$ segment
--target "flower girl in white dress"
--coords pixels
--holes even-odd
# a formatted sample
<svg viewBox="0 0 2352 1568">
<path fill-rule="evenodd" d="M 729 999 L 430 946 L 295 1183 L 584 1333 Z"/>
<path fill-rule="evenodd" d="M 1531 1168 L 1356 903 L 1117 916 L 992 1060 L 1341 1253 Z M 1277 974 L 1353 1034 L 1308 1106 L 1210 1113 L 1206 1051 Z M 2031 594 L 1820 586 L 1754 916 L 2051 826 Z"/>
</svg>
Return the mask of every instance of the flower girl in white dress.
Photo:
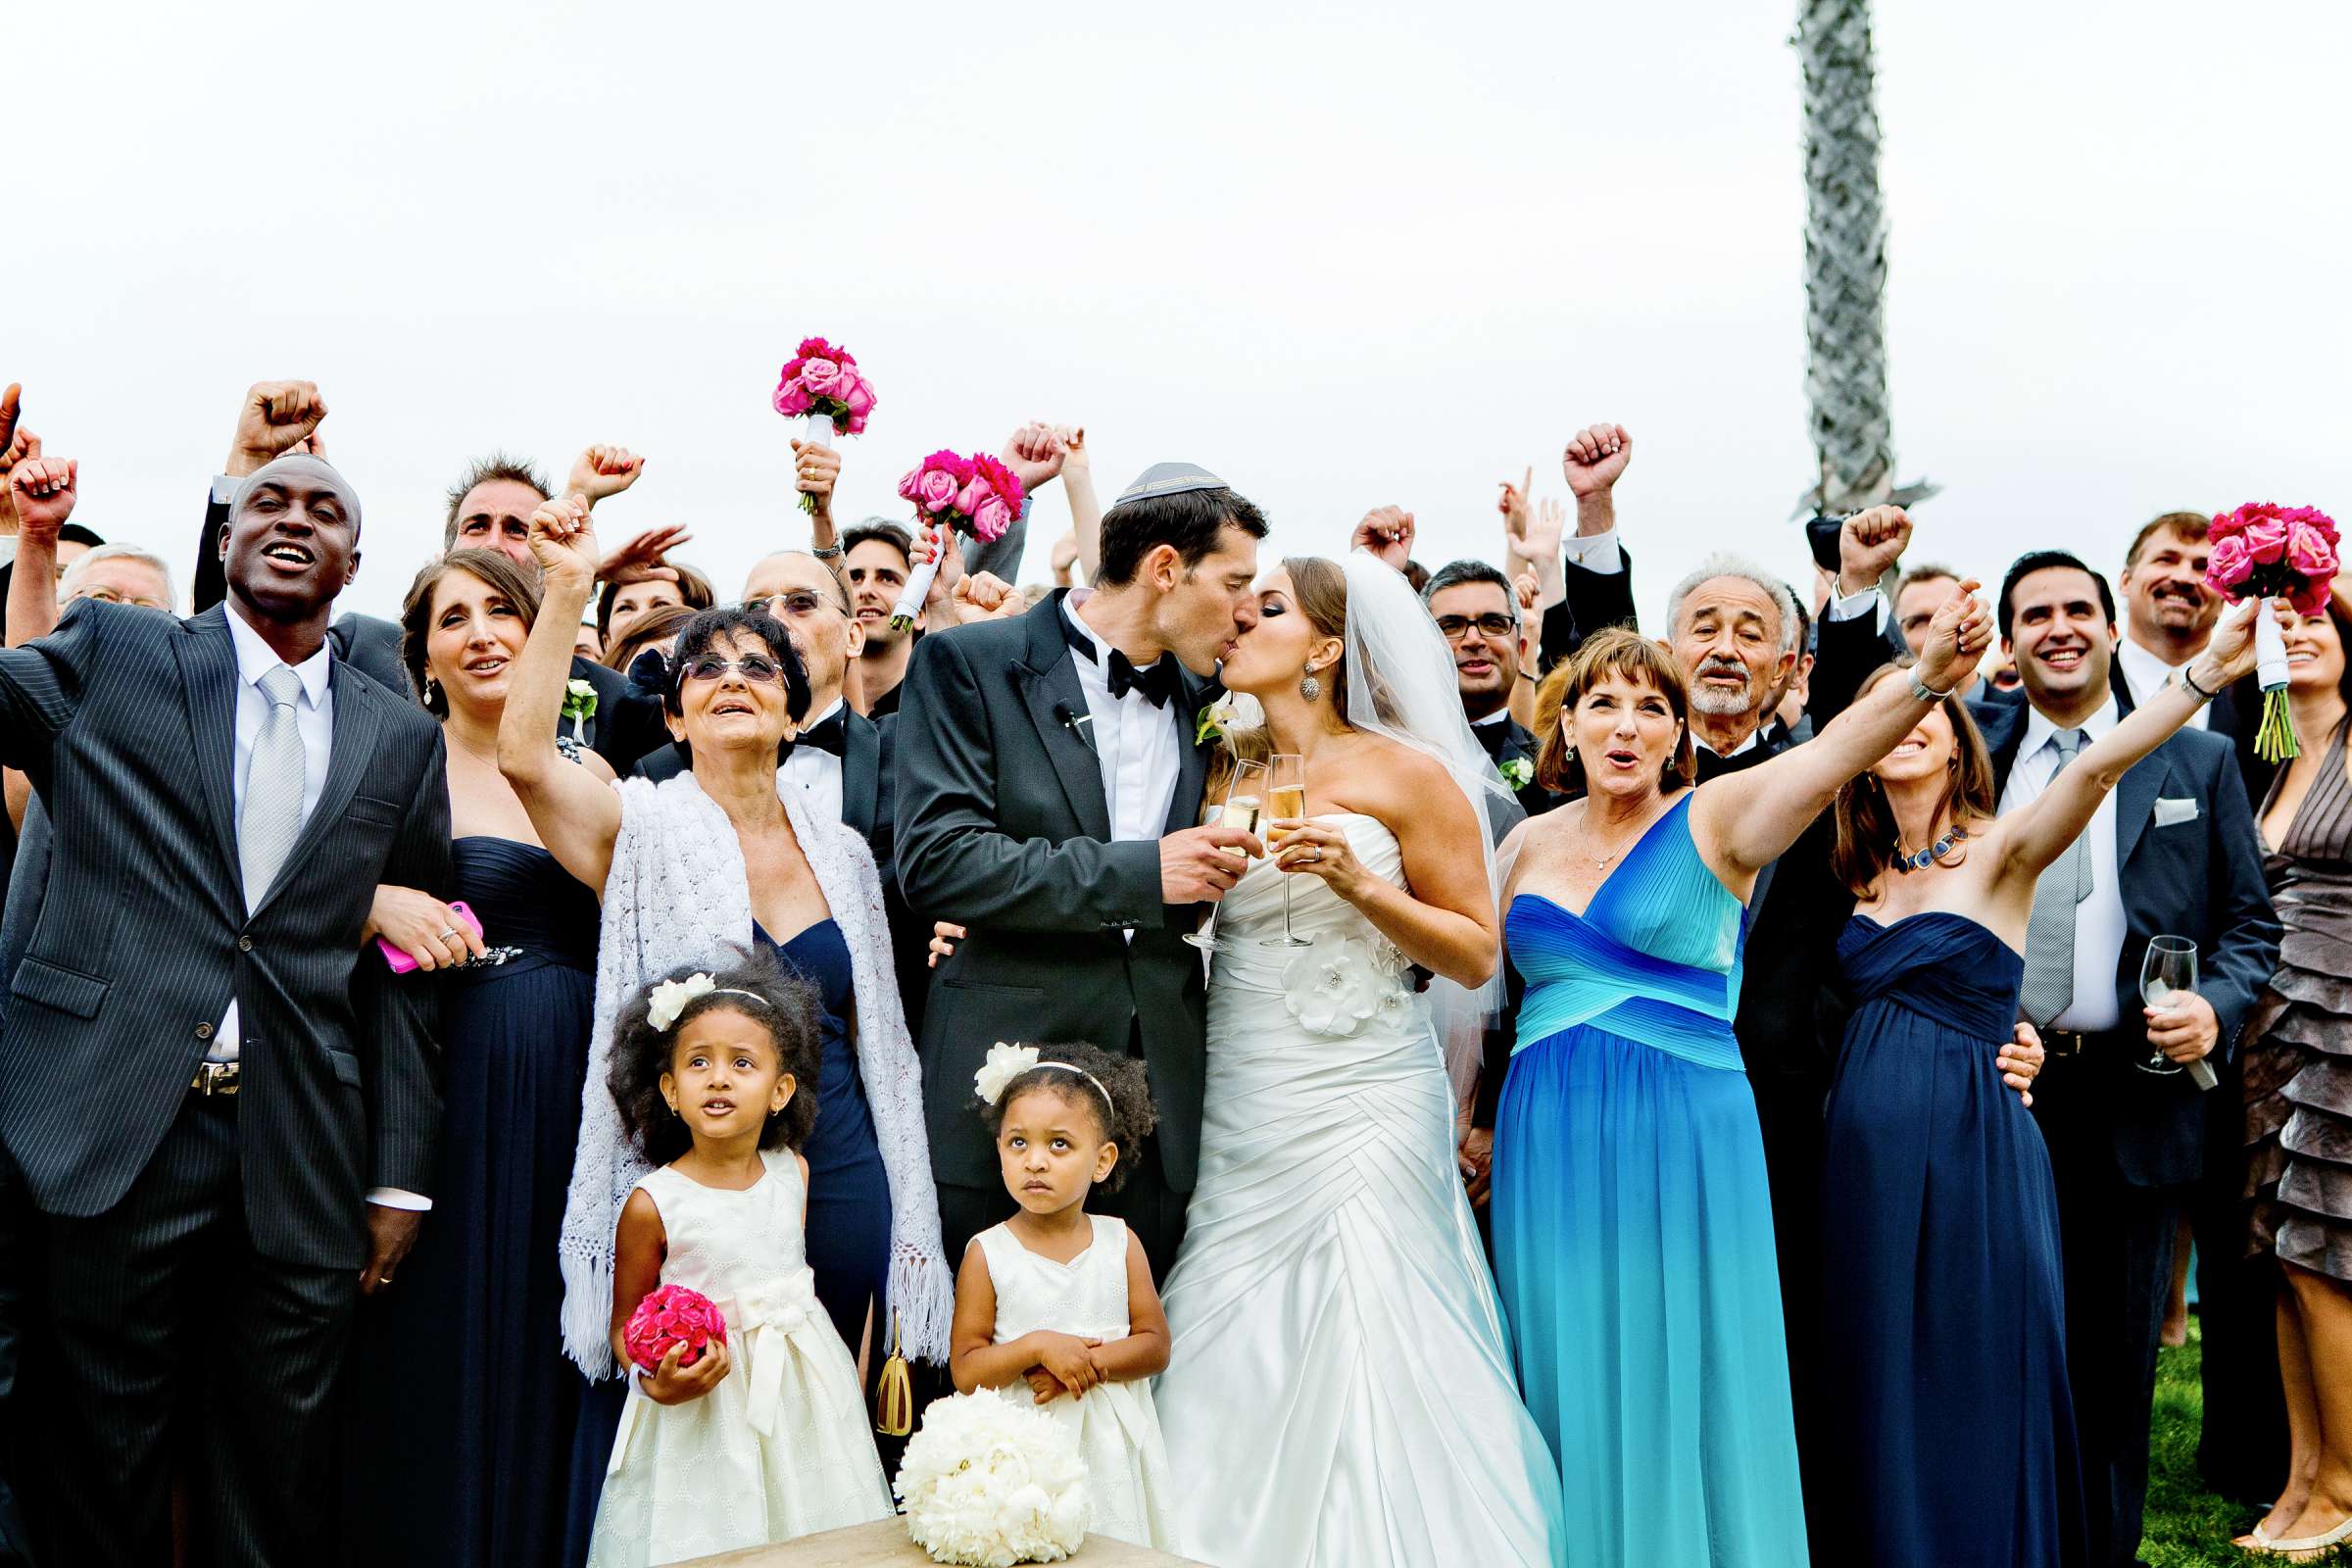
<svg viewBox="0 0 2352 1568">
<path fill-rule="evenodd" d="M 803 1244 L 808 1166 L 797 1151 L 814 1123 L 819 1033 L 808 990 L 763 961 L 716 976 L 682 971 L 642 994 L 617 1019 L 611 1086 L 630 1134 L 657 1167 L 635 1185 L 618 1223 L 612 1332 L 616 1353 L 628 1364 L 625 1330 L 640 1301 L 659 1286 L 682 1286 L 707 1296 L 724 1314 L 728 1335 L 689 1365 L 674 1345 L 656 1370 L 633 1374 L 592 1533 L 589 1568 L 663 1564 L 883 1518 L 893 1512 L 853 1359 L 817 1298 Z"/>
<path fill-rule="evenodd" d="M 1118 1218 L 1087 1215 L 1086 1195 L 1099 1183 L 1113 1191 L 1125 1172 L 1120 1160 L 1150 1133 L 1154 1119 L 1144 1062 L 1084 1046 L 994 1047 L 975 1083 L 995 1136 L 1004 1180 L 1020 1212 L 972 1239 L 956 1283 L 952 1372 L 961 1393 L 1027 1382 L 1048 1413 L 1077 1429 L 1092 1508 L 1091 1533 L 1166 1550 L 1175 1546 L 1174 1497 L 1149 1380 L 1166 1367 L 1169 1346 L 1167 1325 L 1141 1244 Z"/>
</svg>

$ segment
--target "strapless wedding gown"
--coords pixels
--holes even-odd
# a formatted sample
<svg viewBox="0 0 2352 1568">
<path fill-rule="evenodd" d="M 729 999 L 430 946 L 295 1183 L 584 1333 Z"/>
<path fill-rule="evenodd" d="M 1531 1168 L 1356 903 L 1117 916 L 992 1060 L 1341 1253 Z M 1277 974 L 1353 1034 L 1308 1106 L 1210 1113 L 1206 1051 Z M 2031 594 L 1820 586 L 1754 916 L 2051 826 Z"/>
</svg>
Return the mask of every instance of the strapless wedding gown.
<svg viewBox="0 0 2352 1568">
<path fill-rule="evenodd" d="M 1208 996 L 1207 1070 L 1199 1179 L 1187 1212 L 1187 1236 L 1163 1293 L 1174 1345 L 1155 1392 L 1188 1554 L 1222 1568 L 1433 1568 L 1552 1564 L 1563 1553 L 1559 1484 L 1550 1453 L 1516 1393 L 1500 1314 L 1455 1161 L 1451 1093 L 1437 1041 L 1398 951 L 1318 880 L 1257 862 L 1223 902 Z M 1338 815 L 1356 856 L 1377 874 L 1402 885 L 1400 848 L 1377 819 Z M 1292 882 L 1293 930 L 1313 946 L 1281 949 L 1283 880 Z"/>
</svg>

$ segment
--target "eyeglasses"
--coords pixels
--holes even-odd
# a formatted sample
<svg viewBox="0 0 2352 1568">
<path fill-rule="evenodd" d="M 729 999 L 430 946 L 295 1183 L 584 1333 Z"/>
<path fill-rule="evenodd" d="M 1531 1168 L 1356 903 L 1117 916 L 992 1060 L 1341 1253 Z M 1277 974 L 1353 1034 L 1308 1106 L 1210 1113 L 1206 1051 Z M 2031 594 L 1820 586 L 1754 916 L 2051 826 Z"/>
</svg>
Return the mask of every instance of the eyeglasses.
<svg viewBox="0 0 2352 1568">
<path fill-rule="evenodd" d="M 732 671 L 739 674 L 746 682 L 757 685 L 773 684 L 781 678 L 782 671 L 779 665 L 771 660 L 756 655 L 737 661 L 731 661 L 712 655 L 703 655 L 688 661 L 684 667 L 683 679 L 689 681 L 717 681 Z"/>
<path fill-rule="evenodd" d="M 742 608 L 748 611 L 761 612 L 773 614 L 780 611 L 787 615 L 798 616 L 808 614 L 826 605 L 825 597 L 813 590 L 792 590 L 745 601 Z"/>
<path fill-rule="evenodd" d="M 1473 627 L 1484 636 L 1500 637 L 1512 634 L 1516 629 L 1516 621 L 1510 616 L 1495 612 L 1474 617 L 1452 614 L 1438 615 L 1435 624 L 1447 641 L 1458 641 Z"/>
<path fill-rule="evenodd" d="M 125 594 L 112 587 L 103 585 L 86 589 L 75 596 L 110 603 L 128 605 L 156 610 L 165 610 L 169 608 L 162 602 L 152 598 Z"/>
</svg>

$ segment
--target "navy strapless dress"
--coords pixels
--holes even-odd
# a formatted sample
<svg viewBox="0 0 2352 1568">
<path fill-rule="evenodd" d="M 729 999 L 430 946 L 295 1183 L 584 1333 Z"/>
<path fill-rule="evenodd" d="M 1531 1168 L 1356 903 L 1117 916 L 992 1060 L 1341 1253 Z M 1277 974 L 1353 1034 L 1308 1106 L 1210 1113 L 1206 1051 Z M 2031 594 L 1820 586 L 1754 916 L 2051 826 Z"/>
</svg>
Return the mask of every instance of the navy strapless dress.
<svg viewBox="0 0 2352 1568">
<path fill-rule="evenodd" d="M 344 1558 L 351 1563 L 534 1564 L 556 1562 L 564 1543 L 568 1444 L 585 1381 L 563 1353 L 558 1326 L 564 1291 L 556 1249 L 573 1160 L 592 1017 L 598 900 L 537 846 L 471 835 L 453 843 L 458 896 L 476 912 L 489 944 L 524 950 L 503 965 L 442 976 L 443 1120 L 432 1207 L 392 1288 L 361 1304 L 346 1375 Z"/>
<path fill-rule="evenodd" d="M 886 1300 L 892 1221 L 888 1181 L 852 1037 L 856 1007 L 852 958 L 840 926 L 828 916 L 779 944 L 754 922 L 754 938 L 776 953 L 782 965 L 817 991 L 821 1046 L 816 1123 L 803 1153 L 809 1167 L 806 1245 L 818 1298 L 854 1356 L 858 1353 L 870 1306 Z M 878 1324 L 886 1341 L 888 1323 Z"/>
<path fill-rule="evenodd" d="M 1995 1056 L 2015 1022 L 2024 959 L 1979 922 L 1936 910 L 1884 925 L 1857 913 L 1838 940 L 1843 983 L 1855 1003 L 1825 1111 L 1823 1344 L 1838 1348 L 1818 1396 L 1841 1492 L 1838 1515 L 1855 1550 L 1878 1562 L 2018 1566 L 2081 1563 L 2085 1553 L 2074 1427 L 2066 1371 L 2058 1217 L 2049 1157 L 2032 1114 L 2001 1079 Z"/>
</svg>

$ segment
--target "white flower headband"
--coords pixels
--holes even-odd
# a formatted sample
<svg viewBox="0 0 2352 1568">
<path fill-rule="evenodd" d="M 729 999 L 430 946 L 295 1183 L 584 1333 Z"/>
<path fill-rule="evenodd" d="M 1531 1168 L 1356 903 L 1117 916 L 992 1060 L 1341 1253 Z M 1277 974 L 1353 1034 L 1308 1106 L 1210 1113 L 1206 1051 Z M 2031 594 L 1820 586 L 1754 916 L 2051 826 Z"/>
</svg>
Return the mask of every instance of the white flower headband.
<svg viewBox="0 0 2352 1568">
<path fill-rule="evenodd" d="M 766 999 L 754 992 L 737 988 L 719 988 L 710 974 L 698 972 L 680 980 L 663 981 L 654 987 L 649 1004 L 648 1022 L 659 1032 L 667 1033 L 687 1006 L 697 999 L 709 994 L 724 994 L 747 998 L 764 1007 L 767 1004 Z"/>
<path fill-rule="evenodd" d="M 1115 1102 L 1104 1085 L 1090 1072 L 1072 1063 L 1041 1057 L 1038 1048 L 998 1042 L 990 1050 L 982 1067 L 975 1074 L 975 1089 L 979 1099 L 990 1106 L 996 1106 L 1009 1083 L 1023 1074 L 1038 1067 L 1059 1069 L 1079 1075 L 1095 1087 L 1115 1117 Z"/>
</svg>

